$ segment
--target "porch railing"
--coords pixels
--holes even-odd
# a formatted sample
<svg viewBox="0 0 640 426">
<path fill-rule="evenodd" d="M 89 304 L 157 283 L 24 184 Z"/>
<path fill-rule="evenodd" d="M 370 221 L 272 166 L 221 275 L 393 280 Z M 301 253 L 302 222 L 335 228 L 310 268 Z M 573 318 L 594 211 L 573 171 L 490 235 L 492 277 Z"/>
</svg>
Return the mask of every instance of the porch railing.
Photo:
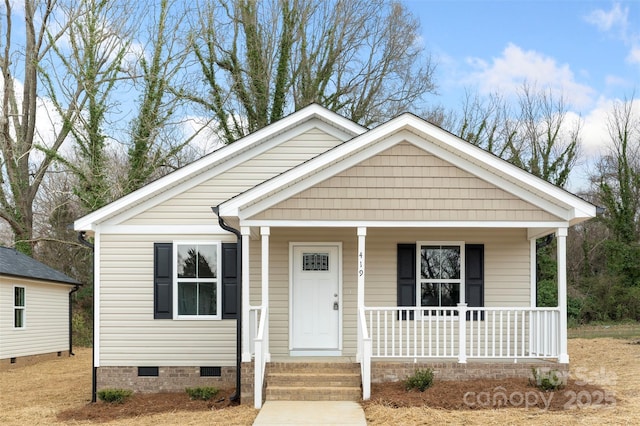
<svg viewBox="0 0 640 426">
<path fill-rule="evenodd" d="M 251 339 L 254 341 L 254 407 L 258 409 L 262 407 L 263 391 L 263 387 L 267 358 L 269 352 L 268 343 L 268 328 L 266 325 L 268 322 L 268 306 L 263 306 L 259 308 L 254 308 L 256 312 L 256 318 L 259 313 L 259 320 L 255 339 Z"/>
<path fill-rule="evenodd" d="M 371 356 L 375 358 L 458 358 L 458 362 L 465 362 L 467 358 L 557 358 L 559 354 L 559 310 L 555 308 L 470 308 L 462 304 L 455 307 L 440 308 L 390 307 L 365 307 L 362 311 L 365 317 L 362 321 L 366 326 L 364 332 L 371 338 Z"/>
</svg>

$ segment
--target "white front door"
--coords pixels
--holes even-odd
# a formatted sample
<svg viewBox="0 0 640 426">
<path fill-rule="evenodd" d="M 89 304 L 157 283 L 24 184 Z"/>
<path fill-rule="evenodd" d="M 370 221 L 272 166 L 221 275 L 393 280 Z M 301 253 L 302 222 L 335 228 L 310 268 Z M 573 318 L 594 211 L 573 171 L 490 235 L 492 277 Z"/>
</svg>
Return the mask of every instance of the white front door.
<svg viewBox="0 0 640 426">
<path fill-rule="evenodd" d="M 292 270 L 290 323 L 291 343 L 290 348 L 293 355 L 339 355 L 340 345 L 340 321 L 342 309 L 341 304 L 342 300 L 340 282 L 341 252 L 339 244 L 331 243 L 319 244 L 292 244 L 291 259 Z"/>
</svg>

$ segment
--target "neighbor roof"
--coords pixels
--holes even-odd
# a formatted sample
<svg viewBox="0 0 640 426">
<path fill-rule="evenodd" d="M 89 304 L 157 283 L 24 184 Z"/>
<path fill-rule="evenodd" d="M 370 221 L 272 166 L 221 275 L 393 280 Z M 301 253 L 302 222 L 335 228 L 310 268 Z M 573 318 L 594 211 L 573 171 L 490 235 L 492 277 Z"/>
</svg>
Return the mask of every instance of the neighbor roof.
<svg viewBox="0 0 640 426">
<path fill-rule="evenodd" d="M 56 282 L 73 285 L 80 285 L 81 283 L 70 277 L 34 259 L 11 248 L 4 247 L 0 247 L 0 275 L 7 275 L 47 281 Z"/>
</svg>

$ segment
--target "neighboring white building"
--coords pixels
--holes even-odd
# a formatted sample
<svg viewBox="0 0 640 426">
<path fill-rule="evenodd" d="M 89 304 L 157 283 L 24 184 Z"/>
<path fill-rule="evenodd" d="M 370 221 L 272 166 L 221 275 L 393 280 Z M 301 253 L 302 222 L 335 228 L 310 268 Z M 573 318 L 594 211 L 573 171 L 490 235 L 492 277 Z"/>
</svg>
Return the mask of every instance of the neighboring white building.
<svg viewBox="0 0 640 426">
<path fill-rule="evenodd" d="M 70 330 L 70 293 L 76 291 L 81 284 L 77 281 L 11 248 L 0 247 L 0 368 L 7 368 L 12 365 L 21 365 L 48 357 L 68 355 L 71 351 Z"/>
<path fill-rule="evenodd" d="M 596 207 L 409 113 L 369 130 L 314 104 L 209 155 L 75 221 L 75 229 L 95 239 L 95 368 L 98 387 L 129 387 L 140 391 L 179 390 L 187 385 L 233 381 L 239 365 L 242 372 L 242 401 L 262 405 L 265 372 L 274 360 L 301 361 L 320 356 L 331 364 L 351 357 L 361 366 L 361 396 L 368 399 L 370 382 L 398 378 L 417 366 L 446 361 L 439 374 L 460 377 L 530 374 L 531 362 L 552 359 L 555 367 L 568 368 L 566 321 L 566 239 L 568 227 L 596 216 Z M 558 238 L 558 308 L 535 307 L 535 240 L 552 233 Z M 241 353 L 236 352 L 236 331 L 241 332 Z M 242 313 L 242 330 L 236 330 L 237 313 Z M 472 369 L 465 366 L 478 360 L 486 361 Z"/>
</svg>

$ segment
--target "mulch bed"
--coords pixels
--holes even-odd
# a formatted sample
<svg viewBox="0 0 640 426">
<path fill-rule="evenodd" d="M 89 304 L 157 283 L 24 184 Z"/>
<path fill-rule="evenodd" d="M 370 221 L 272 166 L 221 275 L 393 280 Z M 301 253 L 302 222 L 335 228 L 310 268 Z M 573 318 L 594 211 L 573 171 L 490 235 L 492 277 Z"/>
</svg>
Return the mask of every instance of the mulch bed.
<svg viewBox="0 0 640 426">
<path fill-rule="evenodd" d="M 215 397 L 208 401 L 190 399 L 186 392 L 180 393 L 155 393 L 147 394 L 137 393 L 128 398 L 123 404 L 99 402 L 88 404 L 79 408 L 62 411 L 57 416 L 58 420 L 63 422 L 89 420 L 97 422 L 106 422 L 111 420 L 179 411 L 205 411 L 222 409 L 235 404 L 228 398 L 234 394 L 234 389 L 221 389 Z"/>
<path fill-rule="evenodd" d="M 600 406 L 604 406 L 617 403 L 613 393 L 600 387 L 580 381 L 570 380 L 562 390 L 545 392 L 532 385 L 525 379 L 492 379 L 490 380 L 455 381 L 437 381 L 429 388 L 422 392 L 415 390 L 407 391 L 403 382 L 378 384 L 372 384 L 371 399 L 362 404 L 379 404 L 393 408 L 408 407 L 426 407 L 450 410 L 468 410 L 508 408 L 536 408 L 554 411 Z"/>
<path fill-rule="evenodd" d="M 541 409 L 555 411 L 615 404 L 616 400 L 612 392 L 591 384 L 570 380 L 564 388 L 558 391 L 544 392 L 533 386 L 525 379 L 502 379 L 496 380 L 451 381 L 436 381 L 433 386 L 423 392 L 406 390 L 403 382 L 378 384 L 372 384 L 371 399 L 362 403 L 365 407 L 371 404 L 378 404 L 392 408 L 409 407 L 425 407 L 450 410 L 474 410 L 485 409 L 512 408 Z M 211 401 L 191 400 L 186 393 L 171 393 L 135 394 L 121 404 L 115 404 L 100 402 L 88 404 L 79 408 L 60 412 L 57 417 L 59 421 L 66 422 L 87 420 L 99 422 L 178 411 L 206 411 L 222 409 L 234 404 L 228 398 L 234 393 L 234 389 L 223 389 Z"/>
</svg>

